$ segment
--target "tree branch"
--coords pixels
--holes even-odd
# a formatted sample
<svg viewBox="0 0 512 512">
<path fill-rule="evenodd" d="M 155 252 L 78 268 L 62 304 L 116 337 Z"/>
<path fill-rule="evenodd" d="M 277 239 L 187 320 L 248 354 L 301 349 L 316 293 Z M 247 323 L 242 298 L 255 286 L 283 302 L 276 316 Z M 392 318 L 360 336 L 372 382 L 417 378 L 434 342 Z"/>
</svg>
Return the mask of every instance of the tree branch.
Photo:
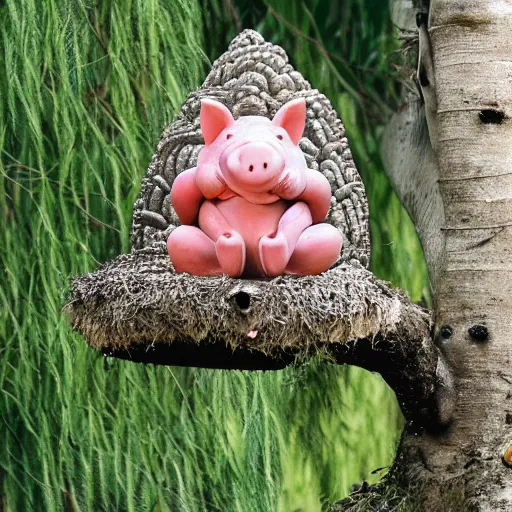
<svg viewBox="0 0 512 512">
<path fill-rule="evenodd" d="M 385 130 L 381 145 L 382 158 L 386 171 L 399 198 L 413 220 L 423 248 L 429 272 L 432 288 L 436 286 L 442 261 L 445 240 L 441 229 L 445 224 L 443 204 L 439 189 L 436 157 L 431 145 L 423 106 L 420 100 L 409 95 L 408 102 L 394 115 Z"/>
<path fill-rule="evenodd" d="M 121 256 L 92 273 L 73 280 L 70 299 L 65 308 L 75 329 L 84 335 L 91 346 L 105 354 L 140 362 L 220 368 L 265 369 L 281 368 L 302 357 L 321 352 L 341 364 L 352 364 L 380 373 L 395 391 L 407 420 L 419 424 L 446 422 L 450 412 L 449 397 L 444 391 L 452 389 L 443 374 L 444 363 L 438 350 L 431 341 L 431 318 L 427 311 L 411 302 L 403 293 L 389 287 L 361 266 L 344 264 L 319 276 L 296 277 L 284 276 L 270 281 L 232 279 L 225 276 L 214 278 L 175 274 L 164 245 Z"/>
</svg>

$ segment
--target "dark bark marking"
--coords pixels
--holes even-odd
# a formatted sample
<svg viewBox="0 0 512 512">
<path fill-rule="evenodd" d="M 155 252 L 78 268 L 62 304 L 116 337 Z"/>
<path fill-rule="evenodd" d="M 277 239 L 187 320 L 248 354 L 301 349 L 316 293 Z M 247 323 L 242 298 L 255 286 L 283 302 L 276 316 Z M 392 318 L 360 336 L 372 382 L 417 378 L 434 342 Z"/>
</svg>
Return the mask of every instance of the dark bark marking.
<svg viewBox="0 0 512 512">
<path fill-rule="evenodd" d="M 512 380 L 502 372 L 500 370 L 497 375 L 503 380 L 509 384 L 512 384 Z"/>
<path fill-rule="evenodd" d="M 428 78 L 427 73 L 424 67 L 422 66 L 419 72 L 418 76 L 421 87 L 428 87 L 430 84 L 430 82 Z"/>
<path fill-rule="evenodd" d="M 505 114 L 502 110 L 492 109 L 484 109 L 479 112 L 479 117 L 480 121 L 484 124 L 502 124 L 505 118 Z"/>
<path fill-rule="evenodd" d="M 485 325 L 477 324 L 469 328 L 468 332 L 472 339 L 476 341 L 483 342 L 487 340 L 489 334 L 488 329 Z"/>
<path fill-rule="evenodd" d="M 428 13 L 423 11 L 419 11 L 421 12 L 417 12 L 416 17 L 416 24 L 418 28 L 422 26 L 423 25 L 427 25 L 428 21 Z"/>
<path fill-rule="evenodd" d="M 489 242 L 502 232 L 505 228 L 503 227 L 501 228 L 491 235 L 474 244 L 467 247 L 467 250 L 470 249 L 481 247 L 488 243 Z"/>
<path fill-rule="evenodd" d="M 439 333 L 441 338 L 444 339 L 448 339 L 452 336 L 453 332 L 453 330 L 451 326 L 445 325 L 440 328 L 440 332 Z"/>
<path fill-rule="evenodd" d="M 474 28 L 483 25 L 491 23 L 491 18 L 486 16 L 476 16 L 472 14 L 467 14 L 463 12 L 465 10 L 466 6 L 461 5 L 461 12 L 449 18 L 442 26 L 451 25 L 456 25 L 462 27 Z"/>
<path fill-rule="evenodd" d="M 234 297 L 235 302 L 239 308 L 242 312 L 246 312 L 249 311 L 250 306 L 251 302 L 251 298 L 249 294 L 245 292 L 242 291 L 237 293 Z"/>
</svg>

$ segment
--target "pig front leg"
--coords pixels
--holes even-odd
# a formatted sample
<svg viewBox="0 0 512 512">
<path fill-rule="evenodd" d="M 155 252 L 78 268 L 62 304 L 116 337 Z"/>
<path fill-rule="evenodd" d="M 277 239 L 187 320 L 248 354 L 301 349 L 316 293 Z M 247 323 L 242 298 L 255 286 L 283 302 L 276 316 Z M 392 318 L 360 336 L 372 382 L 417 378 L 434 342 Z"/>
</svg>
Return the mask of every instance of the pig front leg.
<svg viewBox="0 0 512 512">
<path fill-rule="evenodd" d="M 303 202 L 299 202 L 292 205 L 282 216 L 279 222 L 276 233 L 262 237 L 259 242 L 259 254 L 262 265 L 266 275 L 272 277 L 283 274 L 295 249 L 296 244 L 304 230 L 312 224 L 312 217 L 308 205 Z"/>
<path fill-rule="evenodd" d="M 299 201 L 284 214 L 280 223 L 287 226 L 282 232 L 282 237 L 278 234 L 274 237 L 264 237 L 260 243 L 260 256 L 267 275 L 275 276 L 284 272 L 299 275 L 315 275 L 326 271 L 339 257 L 343 241 L 340 232 L 330 224 L 322 223 L 327 215 L 331 199 L 331 191 L 329 183 L 323 174 L 309 169 L 306 173 L 297 170 L 289 169 L 283 173 L 283 178 L 277 186 L 272 191 L 284 199 Z M 297 205 L 301 205 L 302 214 L 295 217 L 291 212 Z M 281 266 L 286 259 L 285 267 Z"/>
<path fill-rule="evenodd" d="M 223 273 L 231 277 L 239 277 L 244 271 L 246 259 L 246 248 L 245 243 L 241 235 L 235 230 L 231 226 L 224 216 L 212 201 L 205 201 L 201 207 L 199 214 L 199 226 L 204 233 L 215 243 L 215 252 L 219 263 Z"/>
<path fill-rule="evenodd" d="M 329 183 L 322 173 L 315 171 L 309 171 L 307 175 L 306 188 L 296 199 L 305 202 L 309 207 L 314 225 L 306 228 L 300 235 L 286 269 L 286 273 L 301 275 L 315 275 L 327 271 L 330 267 L 339 257 L 343 242 L 342 234 L 333 226 L 323 222 L 328 212 L 331 199 L 331 191 Z"/>
<path fill-rule="evenodd" d="M 332 195 L 330 185 L 326 177 L 321 172 L 312 170 L 308 170 L 306 174 L 306 185 L 304 189 L 296 198 L 296 200 L 306 202 L 310 209 L 313 221 L 314 224 L 324 221 L 329 209 Z"/>
<path fill-rule="evenodd" d="M 305 190 L 307 183 L 307 179 L 304 171 L 293 168 L 285 168 L 282 172 L 278 181 L 277 185 L 272 188 L 270 192 L 286 200 L 293 200 L 299 197 Z"/>
<path fill-rule="evenodd" d="M 225 274 L 231 277 L 238 277 L 242 274 L 245 267 L 246 251 L 245 242 L 237 231 L 233 230 L 222 214 L 211 201 L 205 201 L 201 207 L 199 214 L 199 227 L 182 225 L 173 230 L 168 238 L 167 243 L 168 252 L 176 272 L 186 272 L 194 275 L 207 276 L 213 276 Z"/>
<path fill-rule="evenodd" d="M 196 167 L 184 171 L 175 178 L 171 191 L 171 202 L 182 225 L 192 225 L 196 222 L 201 204 L 205 198 L 196 183 Z"/>
</svg>

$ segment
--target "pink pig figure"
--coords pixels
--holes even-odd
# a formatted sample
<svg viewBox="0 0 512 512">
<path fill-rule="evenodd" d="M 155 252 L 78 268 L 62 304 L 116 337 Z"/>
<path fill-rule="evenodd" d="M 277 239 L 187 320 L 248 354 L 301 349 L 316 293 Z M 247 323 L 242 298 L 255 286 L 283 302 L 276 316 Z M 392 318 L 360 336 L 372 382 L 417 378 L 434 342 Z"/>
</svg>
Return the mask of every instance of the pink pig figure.
<svg viewBox="0 0 512 512">
<path fill-rule="evenodd" d="M 205 144 L 198 157 L 197 167 L 186 170 L 176 177 L 171 192 L 171 202 L 182 224 L 171 233 L 167 242 L 169 255 L 176 271 L 208 276 L 223 274 L 233 277 L 271 277 L 283 274 L 312 275 L 326 271 L 339 257 L 343 238 L 336 228 L 324 222 L 331 200 L 330 185 L 322 173 L 308 168 L 298 143 L 305 126 L 306 108 L 305 99 L 296 99 L 285 104 L 276 114 L 272 121 L 262 116 L 244 116 L 235 121 L 228 109 L 217 101 L 206 99 L 201 102 L 200 122 Z"/>
</svg>

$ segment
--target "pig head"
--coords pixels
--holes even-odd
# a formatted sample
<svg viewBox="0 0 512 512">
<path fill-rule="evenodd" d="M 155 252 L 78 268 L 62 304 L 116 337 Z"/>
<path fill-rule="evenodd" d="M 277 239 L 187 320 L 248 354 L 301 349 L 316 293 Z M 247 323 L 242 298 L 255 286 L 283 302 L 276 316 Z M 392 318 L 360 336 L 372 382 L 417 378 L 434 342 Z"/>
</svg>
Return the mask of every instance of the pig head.
<svg viewBox="0 0 512 512">
<path fill-rule="evenodd" d="M 306 186 L 307 165 L 298 144 L 304 130 L 306 107 L 304 99 L 298 99 L 287 103 L 279 110 L 272 121 L 262 116 L 247 116 L 234 120 L 229 110 L 222 104 L 213 100 L 202 100 L 200 117 L 201 126 L 206 145 L 199 155 L 196 176 L 197 185 L 207 199 L 218 197 L 228 189 L 255 204 L 268 204 L 281 199 L 293 199 L 301 194 Z"/>
</svg>

